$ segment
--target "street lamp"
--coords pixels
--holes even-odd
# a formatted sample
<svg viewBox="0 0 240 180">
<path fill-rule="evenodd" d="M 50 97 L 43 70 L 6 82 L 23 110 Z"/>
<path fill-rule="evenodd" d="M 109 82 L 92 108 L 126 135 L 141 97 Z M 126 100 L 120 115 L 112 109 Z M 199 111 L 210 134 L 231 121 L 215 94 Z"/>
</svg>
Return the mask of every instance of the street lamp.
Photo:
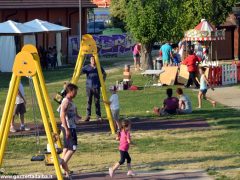
<svg viewBox="0 0 240 180">
<path fill-rule="evenodd" d="M 82 13 L 82 4 L 81 0 L 79 0 L 79 44 L 80 42 L 79 48 L 81 44 L 82 34 L 82 15 L 81 17 Z"/>
</svg>

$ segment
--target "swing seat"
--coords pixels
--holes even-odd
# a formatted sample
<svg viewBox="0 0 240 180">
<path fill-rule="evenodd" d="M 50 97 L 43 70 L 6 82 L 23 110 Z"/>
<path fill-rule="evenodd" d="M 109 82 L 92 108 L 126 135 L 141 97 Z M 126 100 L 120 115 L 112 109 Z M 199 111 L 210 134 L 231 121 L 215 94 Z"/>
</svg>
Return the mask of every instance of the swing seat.
<svg viewBox="0 0 240 180">
<path fill-rule="evenodd" d="M 48 166 L 53 166 L 54 165 L 53 158 L 50 151 L 49 153 L 45 148 L 45 154 L 44 152 L 45 160 L 45 165 Z M 58 148 L 56 148 L 57 153 L 58 155 L 62 153 L 62 149 Z"/>
<path fill-rule="evenodd" d="M 32 161 L 44 161 L 45 157 L 44 155 L 36 155 L 32 157 L 31 160 Z"/>
</svg>

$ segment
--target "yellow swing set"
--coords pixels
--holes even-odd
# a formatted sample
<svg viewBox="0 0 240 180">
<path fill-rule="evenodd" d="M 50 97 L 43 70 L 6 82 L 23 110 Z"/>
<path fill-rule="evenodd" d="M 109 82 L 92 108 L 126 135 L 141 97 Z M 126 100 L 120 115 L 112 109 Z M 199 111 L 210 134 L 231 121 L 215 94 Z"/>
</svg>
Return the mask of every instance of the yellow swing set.
<svg viewBox="0 0 240 180">
<path fill-rule="evenodd" d="M 37 50 L 33 45 L 25 45 L 20 52 L 16 55 L 13 67 L 13 71 L 8 92 L 6 102 L 2 116 L 0 127 L 0 167 L 2 166 L 3 158 L 7 143 L 10 127 L 11 121 L 13 116 L 13 112 L 20 82 L 21 78 L 25 76 L 32 78 L 35 91 L 39 107 L 43 122 L 47 137 L 47 139 L 51 149 L 51 155 L 53 159 L 53 162 L 58 180 L 62 180 L 63 179 L 59 163 L 58 156 L 54 144 L 52 134 L 53 133 L 58 134 L 58 130 L 52 107 L 50 101 L 44 79 Z M 104 101 L 108 101 L 106 90 L 99 60 L 98 56 L 96 43 L 91 35 L 84 35 L 82 39 L 81 46 L 75 68 L 71 83 L 76 84 L 79 79 L 83 65 L 84 61 L 84 56 L 88 54 L 92 54 L 95 58 L 96 63 L 100 81 L 103 98 Z M 112 134 L 115 134 L 115 130 L 112 118 L 112 116 L 109 104 L 105 104 L 105 106 Z M 57 142 L 58 147 L 62 147 L 60 137 Z M 54 131 L 52 133 L 51 129 Z"/>
</svg>

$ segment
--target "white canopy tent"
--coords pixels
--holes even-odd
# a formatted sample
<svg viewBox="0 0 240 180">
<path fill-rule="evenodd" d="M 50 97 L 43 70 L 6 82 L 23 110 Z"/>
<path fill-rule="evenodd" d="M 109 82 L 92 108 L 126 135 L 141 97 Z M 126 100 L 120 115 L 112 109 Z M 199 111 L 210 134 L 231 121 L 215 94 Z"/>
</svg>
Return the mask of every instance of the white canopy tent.
<svg viewBox="0 0 240 180">
<path fill-rule="evenodd" d="M 71 28 L 69 28 L 48 22 L 37 19 L 24 23 L 19 23 L 9 20 L 0 24 L 0 71 L 3 72 L 11 72 L 14 60 L 16 53 L 16 47 L 15 43 L 14 36 L 20 36 L 24 35 L 23 42 L 23 44 L 31 44 L 36 45 L 36 40 L 35 33 L 52 32 L 57 32 L 56 37 L 56 43 L 57 53 L 58 65 L 61 66 L 61 33 L 58 32 L 67 31 Z"/>
<path fill-rule="evenodd" d="M 25 23 L 23 24 L 33 28 L 36 28 L 44 32 L 55 32 L 68 31 L 70 28 L 62 26 L 55 24 L 45 21 L 39 20 L 40 19 L 36 19 Z"/>
<path fill-rule="evenodd" d="M 22 23 L 18 23 L 10 20 L 7 21 L 2 23 L 0 23 L 0 71 L 3 72 L 11 72 L 15 57 L 16 53 L 16 48 L 14 36 L 18 35 L 31 34 L 35 33 L 42 32 L 41 30 L 24 25 Z"/>
<path fill-rule="evenodd" d="M 58 65 L 60 66 L 62 65 L 61 58 L 61 33 L 58 32 L 68 31 L 70 28 L 62 26 L 45 21 L 39 20 L 40 19 L 36 19 L 25 23 L 24 24 L 30 27 L 37 28 L 42 31 L 47 32 L 57 32 L 56 35 L 56 41 L 57 57 Z"/>
</svg>

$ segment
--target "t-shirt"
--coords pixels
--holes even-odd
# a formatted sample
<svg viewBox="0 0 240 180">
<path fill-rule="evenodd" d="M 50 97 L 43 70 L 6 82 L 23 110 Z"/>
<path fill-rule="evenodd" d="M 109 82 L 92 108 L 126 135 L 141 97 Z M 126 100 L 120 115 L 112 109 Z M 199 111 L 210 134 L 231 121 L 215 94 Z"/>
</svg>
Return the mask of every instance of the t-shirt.
<svg viewBox="0 0 240 180">
<path fill-rule="evenodd" d="M 204 78 L 205 75 L 203 75 L 205 74 L 201 75 L 200 82 L 200 90 L 204 90 L 209 88 L 207 88 L 207 83 Z"/>
<path fill-rule="evenodd" d="M 110 103 L 111 101 L 110 108 L 113 110 L 118 110 L 119 108 L 119 102 L 118 95 L 116 94 L 112 94 L 112 96 L 110 98 Z"/>
<path fill-rule="evenodd" d="M 128 151 L 129 147 L 129 144 L 127 140 L 128 138 L 130 141 L 131 135 L 130 137 L 130 132 L 129 131 L 121 130 L 120 135 L 120 141 L 119 150 L 124 151 Z"/>
<path fill-rule="evenodd" d="M 75 119 L 76 121 L 76 107 L 72 101 L 70 101 L 66 96 L 62 101 L 60 111 L 60 117 L 62 112 L 63 114 L 62 108 L 63 110 L 63 105 L 66 103 L 68 103 L 68 106 L 66 112 L 66 116 L 65 116 L 68 128 L 76 128 Z"/>
<path fill-rule="evenodd" d="M 190 99 L 188 96 L 183 94 L 183 95 L 180 96 L 179 100 L 183 101 L 183 102 L 185 106 L 185 110 L 187 110 L 192 111 L 192 107 Z"/>
<path fill-rule="evenodd" d="M 99 78 L 98 73 L 97 67 L 92 67 L 91 65 L 87 65 L 83 67 L 82 72 L 86 74 L 87 78 L 86 83 L 86 87 L 89 88 L 100 88 L 101 86 Z M 105 72 L 103 68 L 101 66 L 102 73 L 104 74 Z"/>
<path fill-rule="evenodd" d="M 137 43 L 134 47 L 133 54 L 134 55 L 139 55 L 139 52 L 141 48 Z"/>
<path fill-rule="evenodd" d="M 201 62 L 201 59 L 197 56 L 195 54 L 193 55 L 189 55 L 182 63 L 182 64 L 187 65 L 188 69 L 188 72 L 196 72 L 197 70 L 197 62 Z"/>
<path fill-rule="evenodd" d="M 169 61 L 171 56 L 170 55 L 172 51 L 172 47 L 167 43 L 165 44 L 162 46 L 161 45 L 160 51 L 162 51 L 162 57 L 163 61 Z"/>
<path fill-rule="evenodd" d="M 169 110 L 174 110 L 178 109 L 178 98 L 174 97 L 170 97 L 172 98 L 168 98 L 164 100 L 164 104 L 166 108 L 164 109 Z"/>
<path fill-rule="evenodd" d="M 19 88 L 20 89 L 18 89 L 22 96 L 22 97 L 20 96 L 18 92 L 18 94 L 16 98 L 16 100 L 15 104 L 20 104 L 24 103 L 24 99 L 22 98 L 23 96 L 24 98 L 24 88 L 22 84 L 20 82 Z"/>
</svg>

